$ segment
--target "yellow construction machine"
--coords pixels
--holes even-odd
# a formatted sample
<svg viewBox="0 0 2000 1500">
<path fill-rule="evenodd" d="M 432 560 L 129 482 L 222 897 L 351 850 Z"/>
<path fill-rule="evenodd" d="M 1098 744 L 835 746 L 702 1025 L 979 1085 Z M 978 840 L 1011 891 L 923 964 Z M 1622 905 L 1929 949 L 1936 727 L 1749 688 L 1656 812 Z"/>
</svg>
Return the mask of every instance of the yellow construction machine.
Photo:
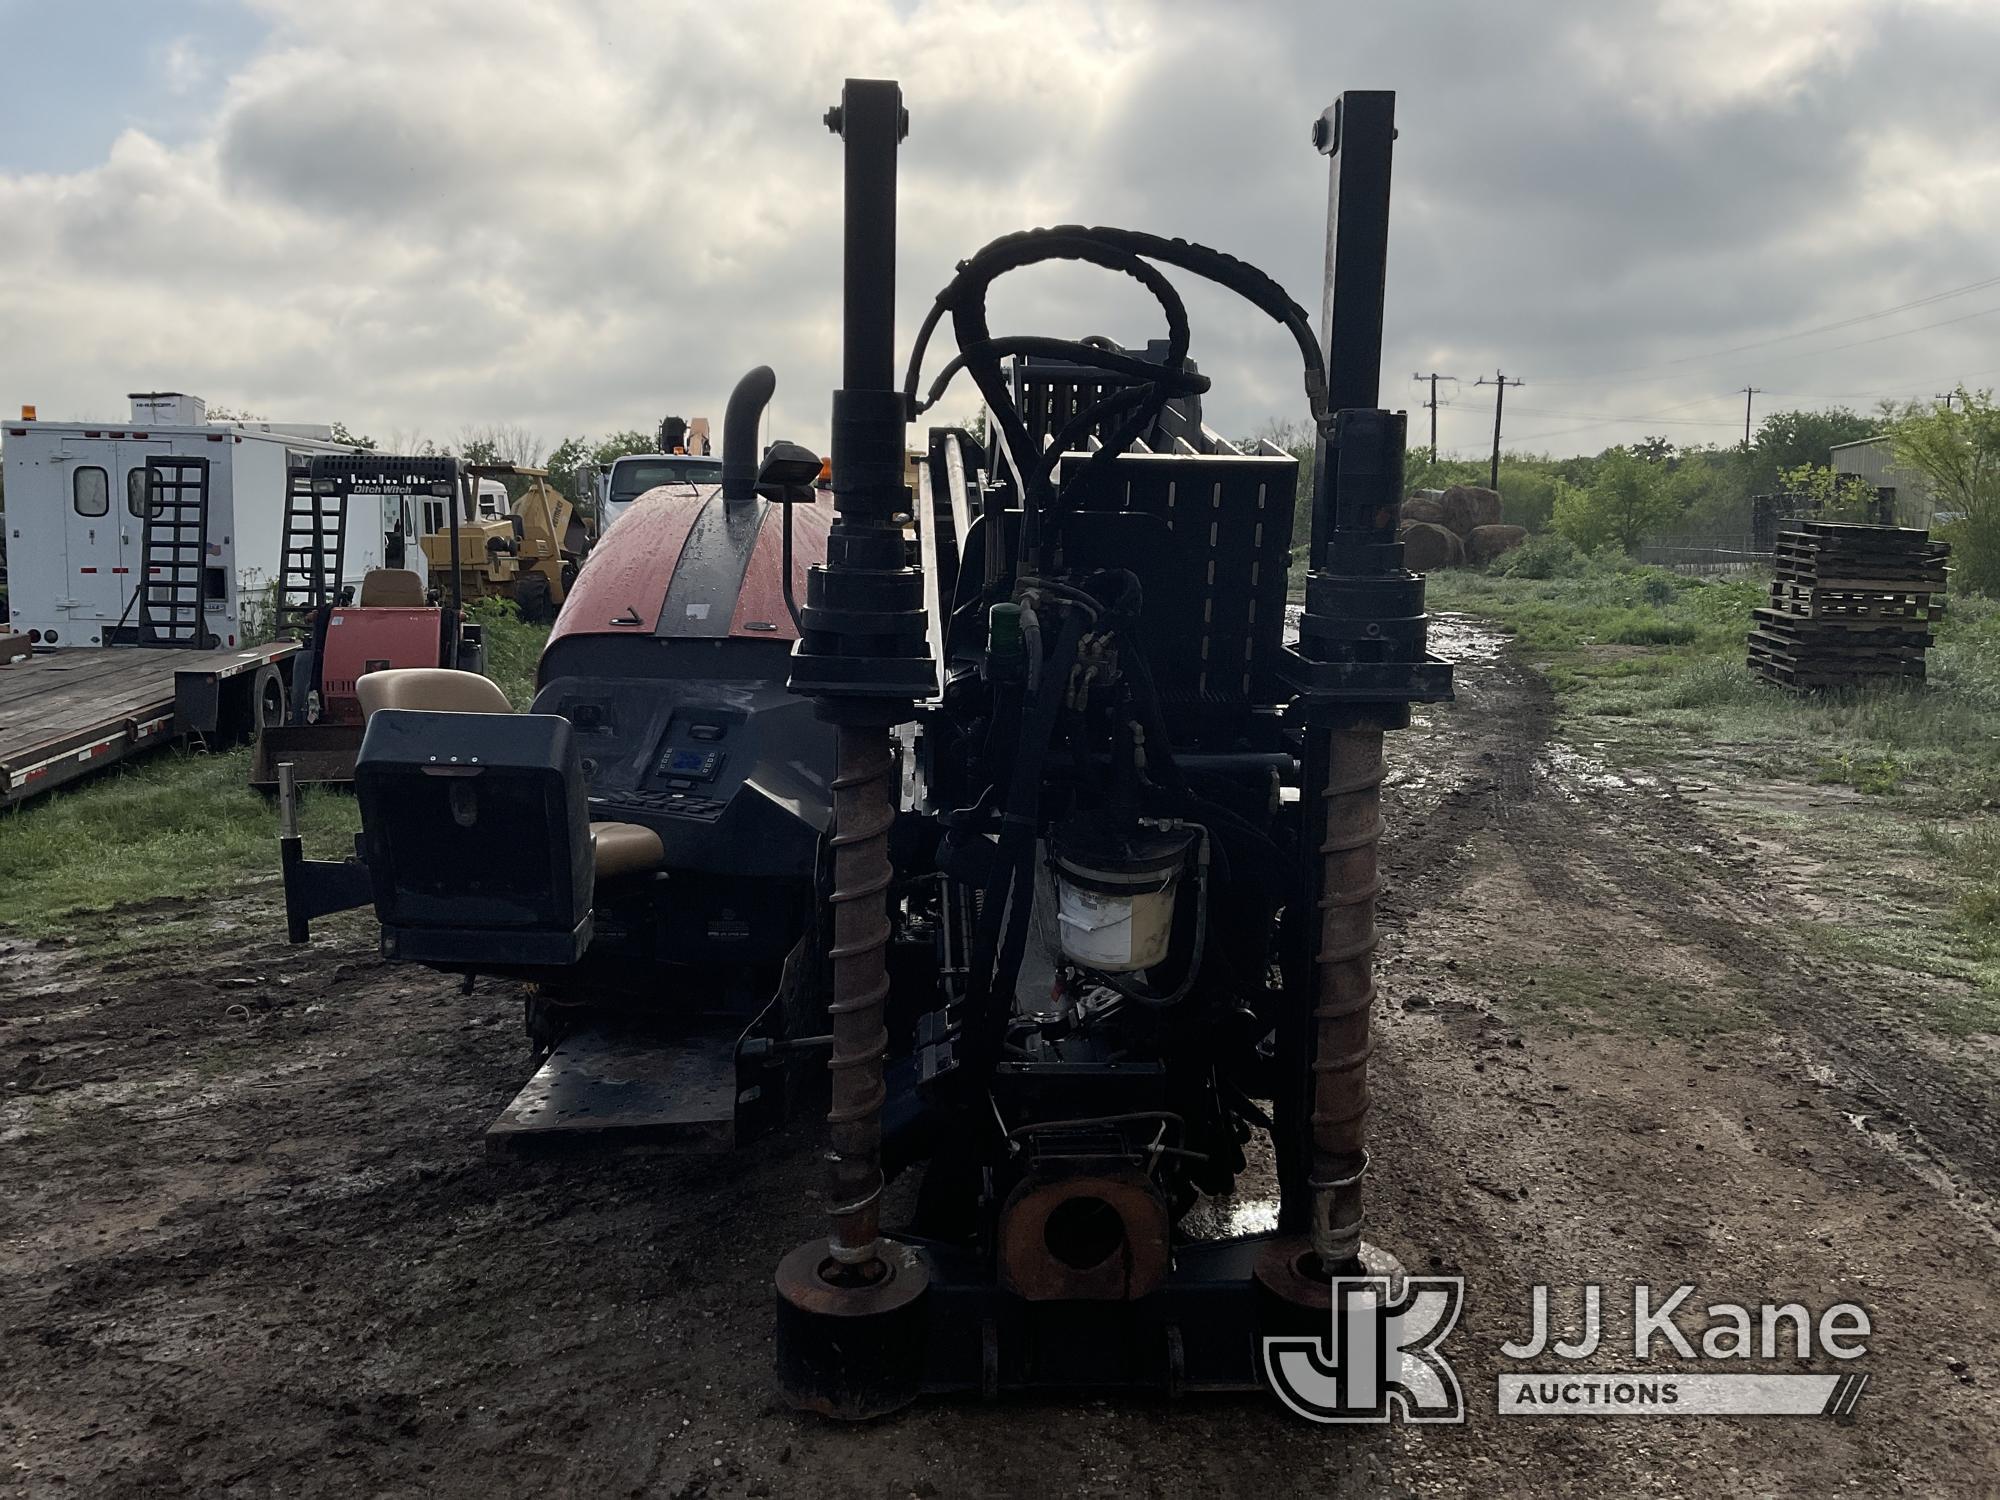
<svg viewBox="0 0 2000 1500">
<path fill-rule="evenodd" d="M 480 464 L 467 466 L 477 510 L 461 524 L 458 539 L 461 595 L 466 602 L 493 597 L 513 599 L 525 620 L 554 620 L 592 540 L 573 504 L 549 482 L 546 470 L 503 464 Z M 442 525 L 428 530 L 419 540 L 433 588 L 448 590 L 452 559 L 452 538 Z M 500 489 L 513 496 L 503 510 Z"/>
</svg>

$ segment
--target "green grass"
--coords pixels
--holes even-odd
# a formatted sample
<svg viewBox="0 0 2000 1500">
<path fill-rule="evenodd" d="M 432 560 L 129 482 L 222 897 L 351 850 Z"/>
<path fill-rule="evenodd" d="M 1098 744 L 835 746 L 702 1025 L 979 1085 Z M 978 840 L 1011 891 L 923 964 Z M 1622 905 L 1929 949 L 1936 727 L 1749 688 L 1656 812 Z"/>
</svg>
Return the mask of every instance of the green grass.
<svg viewBox="0 0 2000 1500">
<path fill-rule="evenodd" d="M 536 667 L 549 635 L 549 626 L 523 622 L 509 602 L 493 599 L 473 602 L 466 613 L 483 628 L 487 651 L 487 674 L 502 687 L 517 710 L 525 710 L 534 697 Z"/>
<path fill-rule="evenodd" d="M 113 914 L 147 908 L 141 932 L 148 945 L 195 933 L 195 923 L 211 919 L 201 904 L 260 881 L 274 881 L 279 870 L 276 803 L 248 787 L 249 750 L 204 754 L 179 749 L 146 757 L 0 814 L 0 932 L 27 938 L 74 938 L 100 954 L 132 943 L 133 924 Z M 548 628 L 521 622 L 506 603 L 477 605 L 474 616 L 486 627 L 489 672 L 519 709 L 532 700 L 534 669 Z M 359 817 L 354 798 L 345 788 L 301 788 L 301 831 L 309 857 L 332 858 L 350 852 Z"/>
<path fill-rule="evenodd" d="M 1751 1025 L 1756 1018 L 1750 998 L 1727 987 L 1699 985 L 1626 972 L 1615 964 L 1573 965 L 1541 962 L 1530 969 L 1492 975 L 1483 970 L 1469 971 L 1503 989 L 1516 1003 L 1541 1012 L 1580 1031 L 1653 1033 L 1689 1039 L 1706 1038 Z"/>
<path fill-rule="evenodd" d="M 153 904 L 170 912 L 184 900 L 198 902 L 279 870 L 276 805 L 248 787 L 249 751 L 209 755 L 175 750 L 144 759 L 0 814 L 0 888 L 8 893 L 0 925 L 14 935 L 38 938 L 76 936 L 99 948 L 116 935 L 96 914 Z M 301 829 L 309 856 L 334 857 L 349 849 L 358 818 L 353 797 L 344 790 L 307 788 L 301 791 Z"/>
<path fill-rule="evenodd" d="M 1972 816 L 2000 803 L 2000 604 L 1975 596 L 1954 599 L 1929 657 L 1931 681 L 1798 696 L 1755 679 L 1743 665 L 1751 610 L 1764 601 L 1767 579 L 1746 577 L 1710 581 L 1592 559 L 1578 576 L 1529 580 L 1455 571 L 1430 576 L 1430 606 L 1478 613 L 1502 624 L 1553 684 L 1565 715 L 1592 718 L 1594 735 L 1621 728 L 1632 741 L 1696 746 L 1720 741 L 1770 775 L 1851 785 L 1873 795 L 1907 795 L 1914 810 L 1940 817 Z"/>
<path fill-rule="evenodd" d="M 1576 554 L 1554 558 L 1549 577 L 1508 577 L 1460 571 L 1430 575 L 1429 606 L 1481 615 L 1502 625 L 1553 685 L 1560 713 L 1631 760 L 1656 762 L 1701 757 L 1773 779 L 1851 786 L 1876 806 L 1928 821 L 1928 846 L 1956 893 L 1948 914 L 1963 942 L 1944 946 L 1936 929 L 1897 939 L 1910 950 L 1891 957 L 1900 967 L 1929 962 L 1931 972 L 1975 980 L 1990 993 L 2000 993 L 2000 763 L 2000 602 L 1975 595 L 1954 596 L 1928 657 L 1929 682 L 1799 695 L 1760 682 L 1744 666 L 1751 610 L 1764 602 L 1769 580 L 1761 576 L 1708 580 Z"/>
</svg>

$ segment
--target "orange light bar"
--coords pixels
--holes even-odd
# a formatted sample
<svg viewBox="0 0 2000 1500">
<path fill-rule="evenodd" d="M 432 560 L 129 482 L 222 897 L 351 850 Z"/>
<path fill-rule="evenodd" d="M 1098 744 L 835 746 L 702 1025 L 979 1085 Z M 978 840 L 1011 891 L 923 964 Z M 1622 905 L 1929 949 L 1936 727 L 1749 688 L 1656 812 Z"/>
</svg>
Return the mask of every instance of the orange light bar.
<svg viewBox="0 0 2000 1500">
<path fill-rule="evenodd" d="M 23 404 L 20 409 L 20 421 L 37 421 L 37 406 L 30 404 Z"/>
</svg>

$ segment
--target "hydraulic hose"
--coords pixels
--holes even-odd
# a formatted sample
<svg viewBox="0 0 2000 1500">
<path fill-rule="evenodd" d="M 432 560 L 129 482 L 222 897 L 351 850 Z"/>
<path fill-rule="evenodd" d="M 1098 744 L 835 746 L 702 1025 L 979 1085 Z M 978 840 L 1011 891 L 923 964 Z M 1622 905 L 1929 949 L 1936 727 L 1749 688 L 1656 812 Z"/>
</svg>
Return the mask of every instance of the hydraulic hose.
<svg viewBox="0 0 2000 1500">
<path fill-rule="evenodd" d="M 1086 623 L 1083 611 L 1070 609 L 1062 622 L 1034 696 L 1023 704 L 996 854 L 996 875 L 986 892 L 970 960 L 968 1034 L 984 1061 L 997 1058 L 1004 1041 L 1014 985 L 1025 949 L 1032 904 L 1034 859 L 1042 770 Z"/>
<path fill-rule="evenodd" d="M 1324 360 L 1308 314 L 1275 281 L 1253 266 L 1204 245 L 1122 229 L 1070 225 L 1025 231 L 997 239 L 960 264 L 957 275 L 938 295 L 915 341 L 905 380 L 906 407 L 914 412 L 935 403 L 958 370 L 970 371 L 1023 475 L 1024 499 L 1023 556 L 1033 555 L 1037 509 L 1058 502 L 1048 480 L 1070 442 L 1121 405 L 1135 407 L 1084 469 L 1109 464 L 1145 431 L 1174 396 L 1206 389 L 1207 381 L 1185 368 L 1188 334 L 1186 312 L 1178 294 L 1151 262 L 1186 270 L 1236 292 L 1285 327 L 1299 349 L 1308 404 L 1317 427 L 1328 419 Z M 1131 275 L 1152 293 L 1167 317 L 1169 348 L 1163 362 L 1136 359 L 1095 339 L 1079 341 L 992 337 L 986 323 L 986 299 L 991 283 L 1005 273 L 1052 259 L 1080 260 Z M 1041 353 L 1132 378 L 1137 391 L 1114 392 L 1077 417 L 1045 451 L 1037 451 L 999 368 L 1002 357 L 1016 353 Z M 946 312 L 951 312 L 959 352 L 935 380 L 922 406 L 917 394 L 928 341 Z"/>
</svg>

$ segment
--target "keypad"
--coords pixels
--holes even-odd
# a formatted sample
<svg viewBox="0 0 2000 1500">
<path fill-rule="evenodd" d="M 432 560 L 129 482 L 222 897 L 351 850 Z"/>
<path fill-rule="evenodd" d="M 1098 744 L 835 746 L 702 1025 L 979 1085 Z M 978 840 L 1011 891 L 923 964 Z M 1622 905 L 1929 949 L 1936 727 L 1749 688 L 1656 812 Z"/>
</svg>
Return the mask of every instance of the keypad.
<svg viewBox="0 0 2000 1500">
<path fill-rule="evenodd" d="M 722 813 L 726 805 L 724 801 L 671 790 L 657 791 L 641 789 L 619 793 L 616 798 L 592 798 L 590 802 L 593 815 L 601 820 L 617 820 L 627 815 L 665 815 L 712 821 Z"/>
</svg>

